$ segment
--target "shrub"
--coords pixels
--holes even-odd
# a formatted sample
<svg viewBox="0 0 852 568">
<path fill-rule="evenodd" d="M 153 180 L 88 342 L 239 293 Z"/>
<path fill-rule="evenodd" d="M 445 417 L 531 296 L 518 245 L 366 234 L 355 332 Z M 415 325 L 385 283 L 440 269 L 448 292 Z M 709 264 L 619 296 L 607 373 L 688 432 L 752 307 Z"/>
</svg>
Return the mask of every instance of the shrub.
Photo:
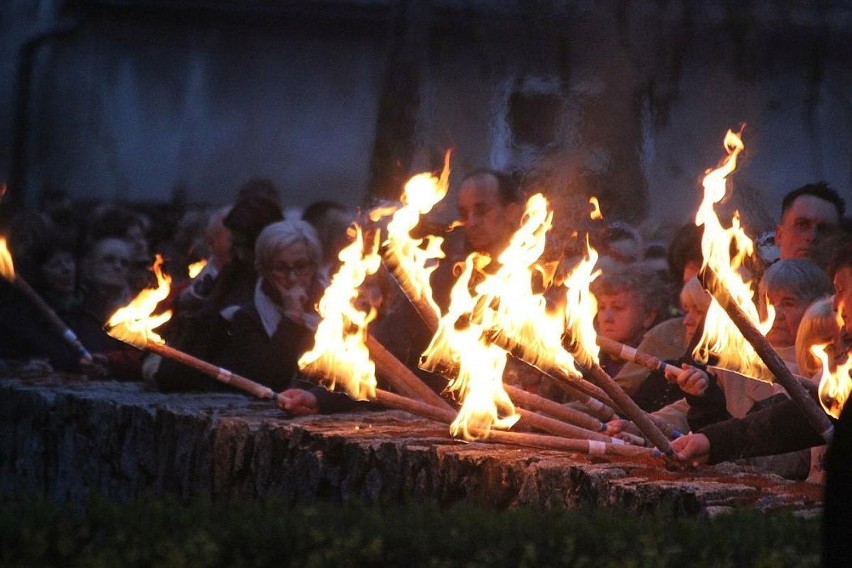
<svg viewBox="0 0 852 568">
<path fill-rule="evenodd" d="M 604 509 L 577 511 L 523 509 L 507 511 L 486 510 L 463 505 L 444 508 L 424 503 L 383 505 L 317 503 L 296 505 L 275 499 L 247 502 L 211 502 L 203 499 L 184 504 L 172 499 L 144 500 L 124 504 L 94 500 L 82 506 L 57 506 L 42 500 L 5 497 L 0 515 L 0 566 L 142 566 L 179 567 L 208 566 L 343 567 L 352 566 L 497 567 L 570 566 L 574 567 L 711 566 L 819 566 L 819 520 L 742 510 L 708 520 L 632 515 Z"/>
</svg>

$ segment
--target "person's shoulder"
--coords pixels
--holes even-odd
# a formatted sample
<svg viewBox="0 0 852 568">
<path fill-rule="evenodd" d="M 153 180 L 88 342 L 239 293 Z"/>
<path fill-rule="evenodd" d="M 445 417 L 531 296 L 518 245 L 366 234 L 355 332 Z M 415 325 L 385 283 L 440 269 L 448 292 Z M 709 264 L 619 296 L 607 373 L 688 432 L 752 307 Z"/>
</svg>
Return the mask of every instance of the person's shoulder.
<svg viewBox="0 0 852 568">
<path fill-rule="evenodd" d="M 679 316 L 662 321 L 647 331 L 645 337 L 655 338 L 656 337 L 670 337 L 672 334 L 683 333 L 683 317 Z"/>
</svg>

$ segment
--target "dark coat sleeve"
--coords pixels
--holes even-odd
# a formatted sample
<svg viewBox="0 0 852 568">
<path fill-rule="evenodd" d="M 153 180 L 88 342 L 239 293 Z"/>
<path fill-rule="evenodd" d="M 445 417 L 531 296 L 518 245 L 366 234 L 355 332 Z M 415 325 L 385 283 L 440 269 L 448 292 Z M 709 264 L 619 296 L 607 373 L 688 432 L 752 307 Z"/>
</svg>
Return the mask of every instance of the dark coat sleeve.
<svg viewBox="0 0 852 568">
<path fill-rule="evenodd" d="M 691 430 L 696 431 L 700 430 L 706 426 L 732 418 L 726 407 L 725 395 L 719 386 L 715 376 L 708 372 L 709 384 L 707 389 L 702 396 L 684 395 L 690 407 L 687 414 L 687 420 Z"/>
<path fill-rule="evenodd" d="M 739 419 L 734 418 L 706 426 L 700 432 L 709 438 L 711 445 L 711 453 L 709 463 L 714 464 L 738 458 L 772 455 L 795 451 L 823 444 L 824 440 L 810 425 L 795 401 L 788 399 L 778 404 L 772 405 Z"/>
</svg>

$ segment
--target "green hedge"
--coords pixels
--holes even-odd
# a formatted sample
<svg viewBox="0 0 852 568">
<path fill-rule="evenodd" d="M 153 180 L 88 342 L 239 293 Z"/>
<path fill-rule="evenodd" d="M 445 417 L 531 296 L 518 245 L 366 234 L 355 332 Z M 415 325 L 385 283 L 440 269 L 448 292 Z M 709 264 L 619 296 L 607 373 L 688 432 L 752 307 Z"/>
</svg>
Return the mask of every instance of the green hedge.
<svg viewBox="0 0 852 568">
<path fill-rule="evenodd" d="M 752 511 L 739 511 L 710 520 L 676 519 L 664 516 L 638 517 L 610 510 L 564 511 L 527 509 L 495 512 L 461 505 L 447 509 L 424 503 L 386 506 L 355 503 L 336 505 L 327 503 L 292 505 L 280 501 L 215 503 L 200 500 L 185 505 L 172 500 L 148 500 L 125 504 L 94 501 L 82 508 L 60 507 L 41 501 L 6 498 L 0 502 L 0 566 L 182 567 L 206 566 L 343 567 L 351 566 L 510 567 L 569 566 L 575 567 L 706 566 L 819 566 L 819 519 L 800 519 L 788 514 L 763 515 Z"/>
</svg>

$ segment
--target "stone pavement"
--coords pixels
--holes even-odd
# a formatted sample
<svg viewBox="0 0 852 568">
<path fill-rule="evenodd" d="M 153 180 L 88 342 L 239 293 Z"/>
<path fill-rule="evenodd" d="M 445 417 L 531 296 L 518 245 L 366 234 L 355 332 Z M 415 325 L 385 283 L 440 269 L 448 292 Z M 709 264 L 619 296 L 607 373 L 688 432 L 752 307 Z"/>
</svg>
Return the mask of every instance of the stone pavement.
<svg viewBox="0 0 852 568">
<path fill-rule="evenodd" d="M 681 515 L 712 516 L 740 505 L 765 510 L 790 509 L 807 516 L 821 512 L 821 488 L 729 464 L 684 471 L 667 465 L 661 458 L 599 457 L 486 443 L 464 443 L 450 439 L 446 426 L 394 410 L 287 419 L 272 404 L 237 394 L 162 394 L 132 383 L 82 381 L 77 377 L 54 375 L 38 378 L 0 378 L 0 493 L 44 493 L 56 501 L 77 500 L 94 493 L 118 500 L 170 494 L 178 497 L 209 496 L 215 499 L 259 499 L 272 495 L 303 501 L 322 499 L 381 501 L 427 500 L 443 504 L 465 501 L 498 508 L 525 506 L 575 508 L 587 506 L 614 507 L 637 513 L 661 509 Z"/>
</svg>

